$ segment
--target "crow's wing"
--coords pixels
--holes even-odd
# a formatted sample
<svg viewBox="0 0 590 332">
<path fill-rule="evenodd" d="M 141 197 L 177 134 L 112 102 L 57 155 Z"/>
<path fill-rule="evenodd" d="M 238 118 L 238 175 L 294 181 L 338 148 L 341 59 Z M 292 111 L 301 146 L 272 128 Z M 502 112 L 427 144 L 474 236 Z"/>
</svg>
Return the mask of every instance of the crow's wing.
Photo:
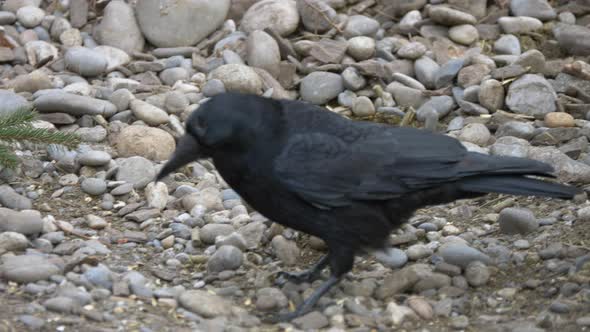
<svg viewBox="0 0 590 332">
<path fill-rule="evenodd" d="M 377 127 L 350 144 L 336 135 L 322 133 L 298 134 L 289 138 L 283 151 L 274 161 L 274 169 L 280 181 L 292 191 L 311 204 L 326 208 L 350 205 L 355 200 L 380 200 L 389 199 L 407 193 L 451 181 L 465 175 L 459 166 L 469 152 L 456 140 L 443 135 L 435 135 L 427 132 L 409 128 L 397 128 Z"/>
</svg>

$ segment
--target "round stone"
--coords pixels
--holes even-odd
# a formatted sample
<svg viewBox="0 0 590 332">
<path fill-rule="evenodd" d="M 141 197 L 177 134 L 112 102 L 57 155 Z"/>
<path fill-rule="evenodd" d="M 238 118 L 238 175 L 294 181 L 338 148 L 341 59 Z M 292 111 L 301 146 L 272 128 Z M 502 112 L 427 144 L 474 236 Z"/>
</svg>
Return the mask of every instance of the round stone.
<svg viewBox="0 0 590 332">
<path fill-rule="evenodd" d="M 37 26 L 41 23 L 45 16 L 44 10 L 34 6 L 24 6 L 17 10 L 16 16 L 18 20 L 24 27 L 29 28 L 33 28 Z"/>
<path fill-rule="evenodd" d="M 263 83 L 259 75 L 251 68 L 245 65 L 237 64 L 229 64 L 218 67 L 209 74 L 209 79 L 217 79 L 223 82 L 226 90 L 232 92 L 237 92 L 254 94 L 258 94 L 262 92 Z"/>
<path fill-rule="evenodd" d="M 256 3 L 249 8 L 244 15 L 241 22 L 241 29 L 246 32 L 252 32 L 256 30 L 263 30 L 266 28 L 270 28 L 277 32 L 280 36 L 286 36 L 294 32 L 298 27 L 300 20 L 299 13 L 296 6 L 296 2 L 291 0 L 264 0 Z"/>
<path fill-rule="evenodd" d="M 348 42 L 348 47 L 347 51 L 355 60 L 360 61 L 366 60 L 372 57 L 375 53 L 376 43 L 374 39 L 369 37 L 363 36 L 352 37 Z"/>
<path fill-rule="evenodd" d="M 575 125 L 574 117 L 568 113 L 562 112 L 550 112 L 545 115 L 544 122 L 546 126 L 550 128 L 567 127 L 574 127 Z"/>
<path fill-rule="evenodd" d="M 455 26 L 449 29 L 449 35 L 450 39 L 457 43 L 465 45 L 470 45 L 479 39 L 479 35 L 478 31 L 474 26 L 469 24 L 464 24 L 466 25 L 461 25 Z"/>
<path fill-rule="evenodd" d="M 82 180 L 81 187 L 82 191 L 90 195 L 96 196 L 101 195 L 105 193 L 107 189 L 107 185 L 105 181 L 103 179 L 95 178 L 88 178 L 83 181 Z"/>
<path fill-rule="evenodd" d="M 161 47 L 168 47 L 191 46 L 196 44 L 220 27 L 225 19 L 230 7 L 231 0 L 219 0 L 213 1 L 201 0 L 166 1 L 156 0 L 143 0 L 137 2 L 136 9 L 136 17 L 144 36 L 154 45 Z"/>
</svg>

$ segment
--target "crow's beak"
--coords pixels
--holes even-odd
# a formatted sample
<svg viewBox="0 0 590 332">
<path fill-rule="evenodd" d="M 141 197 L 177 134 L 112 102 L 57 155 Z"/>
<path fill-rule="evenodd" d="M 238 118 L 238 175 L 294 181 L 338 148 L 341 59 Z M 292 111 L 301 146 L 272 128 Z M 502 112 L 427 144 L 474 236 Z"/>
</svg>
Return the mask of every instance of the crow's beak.
<svg viewBox="0 0 590 332">
<path fill-rule="evenodd" d="M 166 164 L 165 164 L 156 178 L 156 182 L 160 180 L 177 169 L 189 163 L 198 159 L 202 158 L 198 142 L 190 135 L 186 134 L 187 135 L 182 136 L 178 142 L 175 152 L 173 154 Z"/>
</svg>

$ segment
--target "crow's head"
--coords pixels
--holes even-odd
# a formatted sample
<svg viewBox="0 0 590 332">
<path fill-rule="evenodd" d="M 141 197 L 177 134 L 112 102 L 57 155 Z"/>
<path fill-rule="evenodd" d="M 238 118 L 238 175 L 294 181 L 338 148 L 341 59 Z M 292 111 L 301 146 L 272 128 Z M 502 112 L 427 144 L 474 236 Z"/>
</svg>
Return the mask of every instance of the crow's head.
<svg viewBox="0 0 590 332">
<path fill-rule="evenodd" d="M 203 158 L 212 157 L 215 152 L 222 151 L 229 153 L 237 153 L 248 148 L 249 144 L 260 134 L 258 130 L 263 124 L 264 114 L 268 112 L 268 106 L 275 104 L 272 100 L 255 96 L 232 93 L 225 93 L 213 97 L 204 103 L 190 115 L 186 122 L 186 133 L 178 142 L 176 150 L 170 159 L 164 166 L 158 175 L 157 180 L 161 179 L 175 170 L 193 161 Z"/>
</svg>

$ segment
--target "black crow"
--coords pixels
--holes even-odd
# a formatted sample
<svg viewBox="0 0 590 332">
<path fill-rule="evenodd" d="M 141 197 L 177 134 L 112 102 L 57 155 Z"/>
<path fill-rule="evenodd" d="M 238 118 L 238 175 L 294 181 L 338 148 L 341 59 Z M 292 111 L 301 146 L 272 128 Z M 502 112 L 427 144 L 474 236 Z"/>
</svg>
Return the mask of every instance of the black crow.
<svg viewBox="0 0 590 332">
<path fill-rule="evenodd" d="M 200 158 L 211 158 L 222 177 L 247 203 L 268 218 L 283 225 L 322 238 L 328 247 L 328 253 L 308 271 L 296 273 L 282 273 L 283 278 L 296 282 L 310 282 L 318 278 L 325 267 L 330 266 L 331 276 L 293 312 L 278 317 L 282 320 L 288 320 L 310 311 L 322 295 L 339 282 L 343 275 L 352 269 L 355 254 L 362 248 L 383 248 L 391 232 L 409 219 L 415 210 L 430 205 L 447 203 L 459 199 L 478 197 L 490 192 L 519 195 L 532 195 L 569 199 L 579 192 L 577 188 L 527 177 L 531 175 L 551 177 L 552 167 L 542 162 L 521 158 L 493 156 L 467 151 L 459 141 L 448 136 L 418 129 L 350 120 L 320 107 L 299 101 L 275 100 L 252 95 L 226 93 L 210 98 L 188 117 L 185 134 L 179 141 L 176 151 L 158 175 L 157 181 L 176 169 Z"/>
</svg>

